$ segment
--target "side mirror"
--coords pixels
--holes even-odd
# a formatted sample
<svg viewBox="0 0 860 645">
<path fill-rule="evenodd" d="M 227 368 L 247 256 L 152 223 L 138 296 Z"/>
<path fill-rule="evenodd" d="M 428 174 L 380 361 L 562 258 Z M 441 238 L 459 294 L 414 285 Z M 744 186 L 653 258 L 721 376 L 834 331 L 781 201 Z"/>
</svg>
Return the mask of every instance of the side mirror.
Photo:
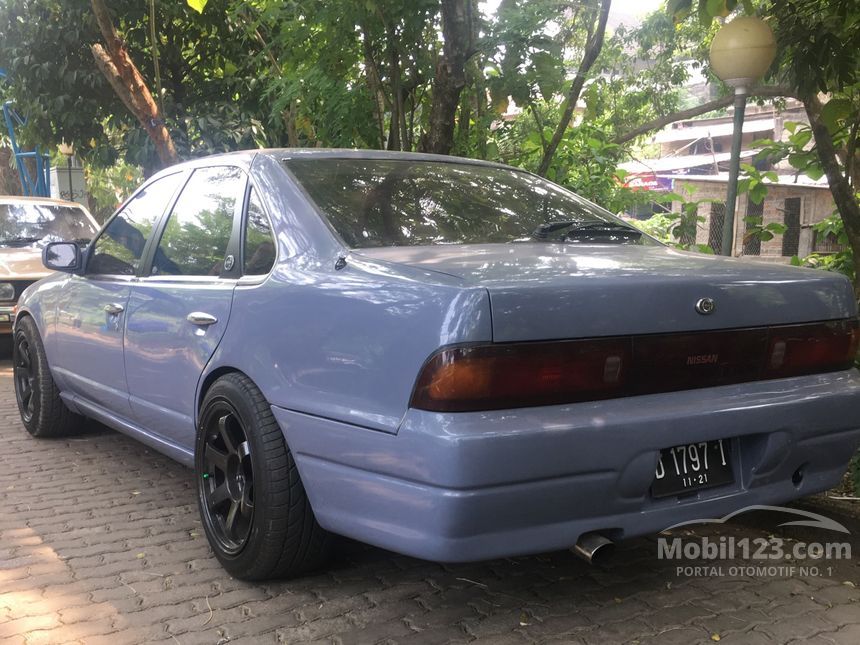
<svg viewBox="0 0 860 645">
<path fill-rule="evenodd" d="M 81 269 L 82 259 L 81 251 L 78 245 L 72 242 L 51 242 L 43 250 L 42 260 L 45 267 L 51 270 L 70 273 L 75 273 Z"/>
</svg>

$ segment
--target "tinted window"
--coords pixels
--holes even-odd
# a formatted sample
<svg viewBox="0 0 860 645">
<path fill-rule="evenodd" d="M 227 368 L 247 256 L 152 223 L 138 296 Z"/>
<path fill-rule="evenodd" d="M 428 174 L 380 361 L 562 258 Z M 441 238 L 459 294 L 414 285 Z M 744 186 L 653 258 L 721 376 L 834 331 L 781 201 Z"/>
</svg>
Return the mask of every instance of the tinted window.
<svg viewBox="0 0 860 645">
<path fill-rule="evenodd" d="M 263 275 L 268 274 L 275 262 L 275 243 L 270 224 L 256 191 L 252 188 L 250 193 L 244 237 L 244 275 Z"/>
<path fill-rule="evenodd" d="M 146 242 L 158 220 L 164 211 L 182 179 L 182 173 L 176 173 L 157 180 L 135 196 L 111 222 L 96 242 L 87 269 L 89 273 L 133 275 L 137 272 Z"/>
<path fill-rule="evenodd" d="M 0 204 L 0 246 L 26 246 L 42 241 L 46 242 L 57 241 L 77 241 L 87 245 L 98 231 L 81 208 L 72 206 L 21 202 Z"/>
<path fill-rule="evenodd" d="M 468 164 L 409 160 L 322 158 L 289 159 L 285 163 L 344 240 L 353 247 L 528 241 L 539 226 L 561 221 L 592 225 L 616 220 L 606 211 L 543 179 L 514 169 Z M 556 241 L 544 234 L 539 239 Z"/>
<path fill-rule="evenodd" d="M 233 218 L 238 199 L 244 193 L 245 177 L 241 170 L 234 167 L 213 167 L 196 169 L 179 197 L 167 222 L 154 258 L 153 275 L 217 276 L 221 273 L 227 248 L 231 235 Z"/>
</svg>

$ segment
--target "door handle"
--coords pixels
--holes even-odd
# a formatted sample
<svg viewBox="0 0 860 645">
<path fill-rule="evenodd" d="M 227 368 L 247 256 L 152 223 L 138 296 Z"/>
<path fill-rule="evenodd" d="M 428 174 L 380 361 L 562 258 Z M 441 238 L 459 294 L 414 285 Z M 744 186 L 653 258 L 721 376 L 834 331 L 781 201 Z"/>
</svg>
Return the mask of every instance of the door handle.
<svg viewBox="0 0 860 645">
<path fill-rule="evenodd" d="M 104 306 L 104 311 L 111 315 L 119 315 L 124 311 L 124 307 L 122 305 L 115 303 L 111 303 Z"/>
<path fill-rule="evenodd" d="M 194 325 L 205 327 L 215 324 L 218 321 L 216 317 L 204 312 L 192 312 L 187 317 L 188 322 Z"/>
</svg>

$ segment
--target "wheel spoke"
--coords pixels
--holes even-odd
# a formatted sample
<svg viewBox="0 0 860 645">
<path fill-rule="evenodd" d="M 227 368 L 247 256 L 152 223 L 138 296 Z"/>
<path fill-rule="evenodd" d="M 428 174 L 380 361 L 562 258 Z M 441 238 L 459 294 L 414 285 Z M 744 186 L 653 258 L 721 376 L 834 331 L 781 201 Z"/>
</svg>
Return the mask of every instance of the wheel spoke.
<svg viewBox="0 0 860 645">
<path fill-rule="evenodd" d="M 240 460 L 244 461 L 244 459 L 250 456 L 250 447 L 248 441 L 244 441 L 237 447 L 237 453 L 240 459 Z"/>
<path fill-rule="evenodd" d="M 210 509 L 214 509 L 226 501 L 230 498 L 229 492 L 226 483 L 223 483 L 218 486 L 209 494 L 208 505 Z"/>
<path fill-rule="evenodd" d="M 19 357 L 20 361 L 19 366 L 23 368 L 29 372 L 31 365 L 31 359 L 29 353 L 29 347 L 24 343 L 19 344 Z"/>
<path fill-rule="evenodd" d="M 232 539 L 236 539 L 236 533 L 235 533 L 240 504 L 235 501 L 231 501 L 231 504 L 225 520 L 225 524 L 226 534 Z"/>
<path fill-rule="evenodd" d="M 228 429 L 227 424 L 230 415 L 225 415 L 218 419 L 218 427 L 220 435 L 229 454 L 236 454 L 236 447 Z"/>
<path fill-rule="evenodd" d="M 205 446 L 204 459 L 207 466 L 213 466 L 225 474 L 227 469 L 227 454 L 223 453 L 210 444 L 208 442 Z"/>
<path fill-rule="evenodd" d="M 253 514 L 254 506 L 252 499 L 253 484 L 249 482 L 243 492 L 243 494 L 240 507 L 241 513 L 244 517 L 249 517 Z"/>
</svg>

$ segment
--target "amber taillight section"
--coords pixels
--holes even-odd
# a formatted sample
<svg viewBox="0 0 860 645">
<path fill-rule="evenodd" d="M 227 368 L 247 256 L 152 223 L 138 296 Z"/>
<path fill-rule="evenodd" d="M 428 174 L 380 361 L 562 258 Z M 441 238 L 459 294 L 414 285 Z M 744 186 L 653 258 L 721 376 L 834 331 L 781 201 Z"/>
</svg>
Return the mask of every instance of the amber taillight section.
<svg viewBox="0 0 860 645">
<path fill-rule="evenodd" d="M 717 331 L 543 342 L 477 345 L 441 349 L 424 364 L 415 386 L 410 406 L 426 410 L 452 412 L 503 409 L 569 403 L 714 386 L 846 369 L 852 367 L 860 337 L 856 319 L 807 324 Z"/>
</svg>

